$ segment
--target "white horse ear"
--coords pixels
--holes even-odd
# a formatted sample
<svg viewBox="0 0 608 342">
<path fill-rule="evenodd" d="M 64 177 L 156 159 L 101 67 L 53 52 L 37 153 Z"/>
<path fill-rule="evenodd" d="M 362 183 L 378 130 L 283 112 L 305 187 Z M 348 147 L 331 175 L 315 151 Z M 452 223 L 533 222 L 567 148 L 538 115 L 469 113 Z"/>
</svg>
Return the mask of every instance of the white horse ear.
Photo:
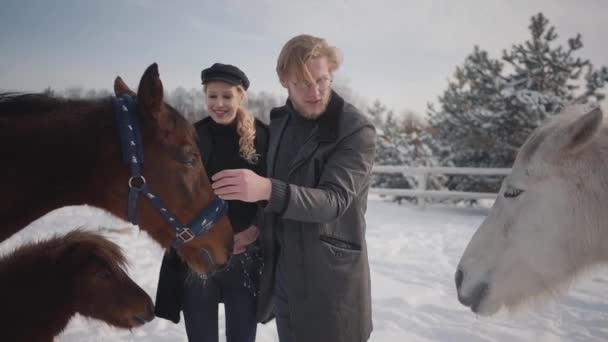
<svg viewBox="0 0 608 342">
<path fill-rule="evenodd" d="M 565 152 L 573 153 L 577 152 L 592 140 L 601 127 L 603 116 L 601 109 L 597 106 L 596 108 L 585 114 L 574 122 L 568 125 L 565 129 L 563 138 L 565 142 L 562 148 Z"/>
</svg>

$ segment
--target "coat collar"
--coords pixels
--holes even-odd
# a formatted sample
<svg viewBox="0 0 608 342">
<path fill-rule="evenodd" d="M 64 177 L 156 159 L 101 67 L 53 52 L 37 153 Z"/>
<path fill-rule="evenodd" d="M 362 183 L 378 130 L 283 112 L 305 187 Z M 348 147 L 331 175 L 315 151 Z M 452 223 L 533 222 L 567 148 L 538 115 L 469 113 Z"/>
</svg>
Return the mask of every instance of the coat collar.
<svg viewBox="0 0 608 342">
<path fill-rule="evenodd" d="M 330 96 L 330 100 L 326 109 L 320 116 L 318 119 L 319 133 L 319 137 L 318 141 L 329 142 L 335 142 L 337 138 L 337 131 L 338 121 L 342 112 L 345 102 L 336 92 L 332 90 L 332 94 Z M 289 98 L 284 106 L 272 109 L 270 114 L 271 122 L 274 120 L 279 120 L 285 123 L 286 119 L 293 107 Z"/>
<path fill-rule="evenodd" d="M 316 149 L 319 143 L 324 142 L 336 142 L 338 135 L 338 123 L 345 101 L 337 94 L 333 90 L 326 110 L 318 119 L 317 129 L 313 130 L 312 135 L 299 150 L 290 167 L 290 171 L 292 171 L 311 155 Z M 268 172 L 271 177 L 274 173 L 274 167 L 277 153 L 282 134 L 288 121 L 292 106 L 289 98 L 285 105 L 271 110 L 269 153 L 268 154 Z"/>
</svg>

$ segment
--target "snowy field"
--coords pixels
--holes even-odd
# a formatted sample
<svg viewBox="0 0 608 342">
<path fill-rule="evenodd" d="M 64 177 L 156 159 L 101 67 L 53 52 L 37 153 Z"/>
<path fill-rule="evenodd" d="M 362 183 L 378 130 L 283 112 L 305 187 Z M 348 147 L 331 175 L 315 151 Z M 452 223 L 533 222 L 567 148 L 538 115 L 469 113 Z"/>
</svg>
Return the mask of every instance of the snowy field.
<svg viewBox="0 0 608 342">
<path fill-rule="evenodd" d="M 560 301 L 527 312 L 503 313 L 491 318 L 477 317 L 457 302 L 453 280 L 453 275 L 460 256 L 473 232 L 483 220 L 486 210 L 477 208 L 417 207 L 386 202 L 379 199 L 370 199 L 368 213 L 368 231 L 367 235 L 372 273 L 373 311 L 374 330 L 371 341 L 558 341 L 608 341 L 608 298 L 603 294 L 608 293 L 608 270 L 599 268 L 576 283 L 568 295 Z M 123 247 L 130 262 L 129 273 L 154 299 L 162 251 L 144 232 L 99 210 L 88 207 L 68 207 L 50 213 L 0 245 L 0 253 L 5 253 L 24 242 L 58 233 L 62 234 L 77 227 L 97 230 L 102 226 L 108 237 Z M 183 323 L 176 325 L 168 321 L 157 319 L 140 328 L 129 331 L 116 330 L 96 321 L 75 317 L 57 340 L 61 342 L 74 341 L 186 341 Z M 259 325 L 257 341 L 278 341 L 274 323 Z M 223 341 L 223 313 L 220 313 L 220 335 Z"/>
</svg>

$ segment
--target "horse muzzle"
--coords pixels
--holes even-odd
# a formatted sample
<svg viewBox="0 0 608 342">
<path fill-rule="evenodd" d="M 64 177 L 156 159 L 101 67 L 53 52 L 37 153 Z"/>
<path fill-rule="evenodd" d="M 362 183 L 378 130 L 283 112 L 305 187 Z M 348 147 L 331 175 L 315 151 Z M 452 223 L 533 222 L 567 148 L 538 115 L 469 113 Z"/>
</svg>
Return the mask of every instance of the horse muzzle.
<svg viewBox="0 0 608 342">
<path fill-rule="evenodd" d="M 481 312 L 479 310 L 481 305 L 486 297 L 489 291 L 489 285 L 485 282 L 481 282 L 474 286 L 471 291 L 468 291 L 468 293 L 464 293 L 462 286 L 464 279 L 465 275 L 462 270 L 457 270 L 455 277 L 455 281 L 457 292 L 459 302 L 463 305 L 470 308 L 472 312 L 478 314 Z"/>
</svg>

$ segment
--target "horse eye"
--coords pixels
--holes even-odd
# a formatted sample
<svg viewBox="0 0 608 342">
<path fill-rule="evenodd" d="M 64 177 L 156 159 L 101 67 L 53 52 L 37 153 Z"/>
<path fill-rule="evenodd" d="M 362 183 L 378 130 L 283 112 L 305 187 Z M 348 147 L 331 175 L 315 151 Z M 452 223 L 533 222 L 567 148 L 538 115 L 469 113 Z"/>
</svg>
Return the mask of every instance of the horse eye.
<svg viewBox="0 0 608 342">
<path fill-rule="evenodd" d="M 194 166 L 198 157 L 198 153 L 192 152 L 190 148 L 185 148 L 180 151 L 178 159 L 180 162 L 189 166 Z"/>
<path fill-rule="evenodd" d="M 98 278 L 105 280 L 109 279 L 111 276 L 111 272 L 108 270 L 104 270 L 97 273 L 97 275 Z"/>
<path fill-rule="evenodd" d="M 521 193 L 525 192 L 523 190 L 514 188 L 507 188 L 509 189 L 505 190 L 504 195 L 505 198 L 513 198 L 518 197 Z"/>
<path fill-rule="evenodd" d="M 196 161 L 196 155 L 194 154 L 190 154 L 185 158 L 184 163 L 190 166 L 191 166 L 195 165 Z"/>
</svg>

